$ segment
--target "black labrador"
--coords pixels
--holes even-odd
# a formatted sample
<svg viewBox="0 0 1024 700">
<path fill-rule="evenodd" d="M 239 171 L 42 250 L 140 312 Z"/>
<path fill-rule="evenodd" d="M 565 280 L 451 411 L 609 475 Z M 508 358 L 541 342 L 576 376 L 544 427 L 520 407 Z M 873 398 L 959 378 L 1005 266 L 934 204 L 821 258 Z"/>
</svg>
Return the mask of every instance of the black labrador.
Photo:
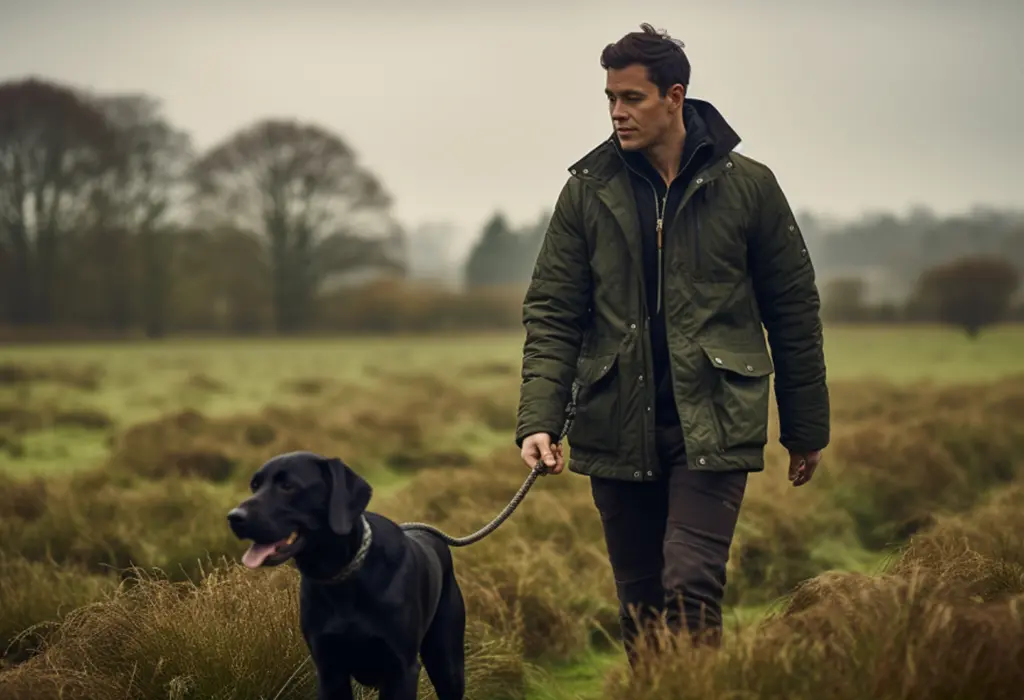
<svg viewBox="0 0 1024 700">
<path fill-rule="evenodd" d="M 393 521 L 366 510 L 372 494 L 371 486 L 342 461 L 308 452 L 295 452 L 271 458 L 254 475 L 250 485 L 253 495 L 228 514 L 229 525 L 237 537 L 254 541 L 241 560 L 250 568 L 279 565 L 293 558 L 300 574 L 300 627 L 316 668 L 319 700 L 347 700 L 353 697 L 352 680 L 379 690 L 380 700 L 416 700 L 421 660 L 439 700 L 463 700 L 465 682 L 464 661 L 465 607 L 447 544 L 434 535 L 420 531 L 404 531 Z"/>
</svg>

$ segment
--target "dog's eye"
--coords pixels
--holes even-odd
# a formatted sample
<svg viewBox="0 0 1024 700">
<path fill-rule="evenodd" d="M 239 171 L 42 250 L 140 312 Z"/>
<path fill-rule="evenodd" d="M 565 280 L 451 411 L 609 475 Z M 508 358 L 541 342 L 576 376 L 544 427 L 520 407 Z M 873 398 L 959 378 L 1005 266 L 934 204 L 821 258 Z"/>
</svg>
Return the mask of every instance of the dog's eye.
<svg viewBox="0 0 1024 700">
<path fill-rule="evenodd" d="M 290 481 L 282 480 L 277 483 L 279 489 L 285 492 L 289 492 L 294 490 L 294 485 Z"/>
</svg>

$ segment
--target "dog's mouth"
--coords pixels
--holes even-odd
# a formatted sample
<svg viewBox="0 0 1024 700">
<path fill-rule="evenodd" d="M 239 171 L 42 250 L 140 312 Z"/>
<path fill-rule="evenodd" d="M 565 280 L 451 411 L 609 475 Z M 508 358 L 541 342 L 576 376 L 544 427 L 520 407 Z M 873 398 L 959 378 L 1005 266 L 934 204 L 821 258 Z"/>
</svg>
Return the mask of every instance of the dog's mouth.
<svg viewBox="0 0 1024 700">
<path fill-rule="evenodd" d="M 287 538 L 268 544 L 253 543 L 242 557 L 242 563 L 247 567 L 253 569 L 265 566 L 277 566 L 289 560 L 301 549 L 304 543 L 301 535 L 297 532 L 293 532 Z"/>
</svg>

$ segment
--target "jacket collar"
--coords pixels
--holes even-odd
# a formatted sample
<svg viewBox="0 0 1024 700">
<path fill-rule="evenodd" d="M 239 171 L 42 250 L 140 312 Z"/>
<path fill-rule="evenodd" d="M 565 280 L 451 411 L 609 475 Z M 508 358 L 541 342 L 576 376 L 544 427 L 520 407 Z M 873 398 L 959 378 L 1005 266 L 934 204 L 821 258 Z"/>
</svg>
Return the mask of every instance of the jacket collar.
<svg viewBox="0 0 1024 700">
<path fill-rule="evenodd" d="M 714 149 L 710 161 L 718 161 L 736 148 L 741 140 L 738 134 L 728 123 L 720 112 L 710 102 L 694 98 L 688 98 L 684 104 L 684 116 L 687 120 L 688 128 L 690 123 L 694 124 L 693 137 L 698 141 L 709 141 Z M 604 183 L 613 178 L 624 165 L 616 136 L 613 132 L 605 141 L 595 147 L 567 169 L 571 174 L 584 180 L 594 180 Z M 686 117 L 687 112 L 691 113 L 696 119 Z"/>
</svg>

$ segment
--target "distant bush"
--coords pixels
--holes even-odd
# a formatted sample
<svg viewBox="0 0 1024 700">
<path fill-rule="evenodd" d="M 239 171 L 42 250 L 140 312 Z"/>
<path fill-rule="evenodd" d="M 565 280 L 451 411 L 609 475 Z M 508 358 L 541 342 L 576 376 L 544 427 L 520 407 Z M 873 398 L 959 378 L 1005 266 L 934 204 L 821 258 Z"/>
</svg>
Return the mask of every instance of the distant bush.
<svg viewBox="0 0 1024 700">
<path fill-rule="evenodd" d="M 977 336 L 983 328 L 1006 322 L 1024 322 L 1024 306 L 1018 296 L 1021 288 L 1021 272 L 1011 261 L 995 256 L 973 255 L 956 258 L 928 268 L 914 281 L 909 295 L 900 301 L 872 302 L 868 300 L 868 285 L 864 279 L 856 277 L 834 278 L 821 286 L 823 320 L 836 323 L 942 323 L 963 329 L 971 338 Z"/>
<path fill-rule="evenodd" d="M 973 338 L 984 328 L 1008 319 L 1014 296 L 1020 287 L 1022 275 L 1015 265 L 1002 257 L 979 255 L 962 257 L 926 270 L 917 281 L 910 303 L 937 321 L 961 328 Z"/>
<path fill-rule="evenodd" d="M 340 290 L 324 296 L 319 301 L 318 328 L 331 332 L 388 333 L 455 331 L 504 330 L 520 326 L 523 290 L 516 287 L 491 287 L 464 291 L 453 291 L 437 286 L 386 279 L 372 282 L 362 286 Z"/>
</svg>

